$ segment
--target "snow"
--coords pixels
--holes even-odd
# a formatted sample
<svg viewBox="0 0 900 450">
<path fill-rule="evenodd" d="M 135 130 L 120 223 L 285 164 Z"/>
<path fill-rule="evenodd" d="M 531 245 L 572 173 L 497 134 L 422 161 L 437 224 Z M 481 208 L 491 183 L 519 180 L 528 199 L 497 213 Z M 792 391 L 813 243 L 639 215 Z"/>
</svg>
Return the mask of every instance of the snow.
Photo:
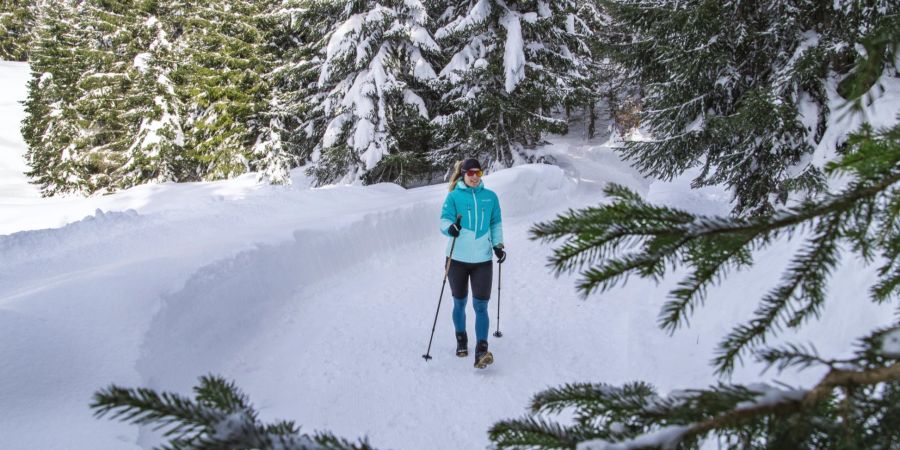
<svg viewBox="0 0 900 450">
<path fill-rule="evenodd" d="M 438 78 L 432 66 L 426 59 L 422 57 L 421 53 L 418 49 L 412 50 L 411 57 L 413 61 L 415 61 L 413 69 L 413 74 L 415 78 L 421 81 L 429 81 Z"/>
<path fill-rule="evenodd" d="M 442 40 L 452 34 L 464 31 L 483 22 L 490 16 L 492 9 L 490 0 L 479 0 L 468 12 L 466 16 L 457 18 L 444 27 L 435 32 L 435 37 Z"/>
<path fill-rule="evenodd" d="M 799 242 L 778 244 L 756 253 L 760 266 L 733 274 L 723 285 L 710 288 L 707 304 L 692 317 L 692 327 L 669 335 L 656 327 L 658 310 L 679 274 L 658 285 L 638 279 L 584 302 L 574 288 L 578 275 L 553 276 L 545 264 L 554 247 L 530 240 L 528 229 L 571 208 L 598 205 L 607 182 L 626 185 L 652 200 L 695 211 L 728 211 L 727 195 L 713 189 L 688 191 L 690 175 L 665 183 L 647 181 L 619 159 L 605 140 L 585 141 L 577 126 L 566 136 L 551 136 L 544 152 L 559 165 L 525 165 L 490 173 L 483 181 L 501 198 L 508 259 L 502 270 L 502 298 L 490 303 L 492 330 L 500 301 L 503 338 L 490 338 L 496 361 L 488 370 L 473 370 L 471 359 L 456 358 L 448 297 L 444 294 L 430 362 L 423 361 L 443 275 L 444 238 L 437 231 L 445 184 L 406 190 L 393 184 L 312 188 L 302 169 L 293 170 L 291 186 L 260 185 L 256 173 L 220 182 L 143 185 L 108 196 L 42 199 L 22 174 L 25 146 L 18 131 L 28 66 L 2 62 L 0 77 L 17 82 L 0 93 L 0 332 L 0 432 L 4 449 L 149 449 L 162 443 L 153 429 L 92 417 L 91 394 L 111 383 L 132 387 L 142 386 L 189 395 L 199 376 L 214 373 L 236 382 L 256 405 L 262 421 L 293 420 L 306 431 L 327 430 L 350 439 L 366 436 L 377 449 L 471 449 L 488 447 L 487 429 L 496 421 L 522 416 L 535 392 L 568 382 L 601 381 L 615 385 L 639 379 L 655 384 L 660 392 L 707 386 L 715 382 L 709 363 L 717 343 L 733 326 L 750 318 L 762 292 L 775 284 Z M 834 274 L 822 320 L 769 341 L 814 340 L 822 355 L 848 355 L 856 338 L 891 321 L 893 305 L 875 305 L 859 297 L 859 290 L 875 281 L 874 270 L 847 256 Z M 811 387 L 823 374 L 812 369 L 781 374 L 780 381 Z M 757 381 L 762 366 L 750 363 L 733 374 L 734 382 Z"/>
<path fill-rule="evenodd" d="M 681 426 L 668 426 L 631 440 L 617 443 L 613 443 L 603 440 L 598 440 L 588 441 L 581 443 L 577 446 L 577 450 L 627 450 L 649 448 L 660 448 L 664 450 L 674 450 L 679 440 L 688 427 Z"/>
<path fill-rule="evenodd" d="M 900 328 L 894 328 L 894 329 L 885 334 L 882 339 L 882 352 L 886 357 L 900 359 Z"/>
<path fill-rule="evenodd" d="M 789 401 L 800 401 L 808 392 L 800 389 L 781 389 L 765 383 L 753 383 L 745 387 L 752 391 L 760 394 L 751 401 L 742 402 L 737 405 L 737 409 L 747 409 L 762 406 L 768 406 Z"/>
<path fill-rule="evenodd" d="M 150 53 L 144 52 L 139 53 L 135 56 L 133 65 L 141 72 L 146 72 L 148 68 L 148 64 L 151 56 Z"/>
<path fill-rule="evenodd" d="M 538 1 L 538 14 L 543 18 L 548 18 L 552 16 L 552 12 L 547 2 L 543 1 Z"/>
<path fill-rule="evenodd" d="M 419 26 L 415 26 L 410 32 L 410 40 L 419 48 L 425 49 L 436 52 L 440 51 L 440 47 L 432 38 L 426 28 Z"/>
<path fill-rule="evenodd" d="M 506 92 L 511 93 L 517 84 L 525 78 L 525 64 L 524 47 L 520 20 L 519 16 L 508 10 L 499 23 L 507 30 L 504 57 L 505 88 Z"/>
<path fill-rule="evenodd" d="M 476 37 L 472 39 L 471 43 L 464 46 L 452 57 L 450 61 L 440 72 L 440 77 L 445 78 L 452 83 L 456 83 L 462 79 L 462 75 L 470 69 L 470 67 L 481 68 L 486 67 L 487 62 L 483 57 L 487 52 L 480 37 Z"/>
<path fill-rule="evenodd" d="M 328 61 L 332 61 L 339 56 L 344 55 L 350 48 L 354 36 L 359 34 L 362 28 L 365 18 L 365 14 L 355 14 L 342 23 L 335 31 L 332 35 L 326 47 L 326 62 L 323 66 L 318 83 L 320 87 L 323 86 L 330 75 L 330 65 Z M 357 61 L 359 58 L 359 52 L 357 52 Z"/>
</svg>

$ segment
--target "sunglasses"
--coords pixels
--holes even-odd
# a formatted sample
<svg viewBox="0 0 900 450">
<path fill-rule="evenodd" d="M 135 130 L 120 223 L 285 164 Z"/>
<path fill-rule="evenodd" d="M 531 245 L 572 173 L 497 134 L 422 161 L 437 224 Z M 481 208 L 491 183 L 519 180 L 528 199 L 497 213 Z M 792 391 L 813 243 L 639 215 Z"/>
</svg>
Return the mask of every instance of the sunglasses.
<svg viewBox="0 0 900 450">
<path fill-rule="evenodd" d="M 466 176 L 472 177 L 476 176 L 480 177 L 483 175 L 483 171 L 480 169 L 471 169 L 465 172 Z"/>
</svg>

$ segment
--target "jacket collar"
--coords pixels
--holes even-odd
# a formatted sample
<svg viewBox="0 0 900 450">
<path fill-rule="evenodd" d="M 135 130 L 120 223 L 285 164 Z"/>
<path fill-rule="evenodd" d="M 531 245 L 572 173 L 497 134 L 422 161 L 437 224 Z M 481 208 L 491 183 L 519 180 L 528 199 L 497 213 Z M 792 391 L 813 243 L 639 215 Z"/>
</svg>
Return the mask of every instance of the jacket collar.
<svg viewBox="0 0 900 450">
<path fill-rule="evenodd" d="M 458 180 L 456 185 L 456 189 L 467 190 L 474 190 L 476 193 L 484 188 L 484 184 L 482 180 L 479 180 L 479 184 L 475 187 L 470 187 L 466 185 L 464 179 L 459 179 L 461 180 Z"/>
</svg>

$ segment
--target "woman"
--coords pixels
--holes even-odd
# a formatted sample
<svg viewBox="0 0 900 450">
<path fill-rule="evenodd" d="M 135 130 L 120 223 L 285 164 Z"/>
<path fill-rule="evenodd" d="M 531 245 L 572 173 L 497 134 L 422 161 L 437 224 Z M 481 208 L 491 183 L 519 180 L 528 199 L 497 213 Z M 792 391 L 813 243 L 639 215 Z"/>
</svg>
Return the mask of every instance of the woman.
<svg viewBox="0 0 900 450">
<path fill-rule="evenodd" d="M 473 296 L 473 307 L 476 316 L 475 327 L 477 341 L 475 351 L 475 367 L 482 369 L 493 362 L 493 355 L 489 352 L 487 339 L 489 327 L 488 304 L 492 283 L 492 252 L 498 257 L 498 263 L 504 263 L 506 256 L 503 244 L 500 204 L 495 193 L 485 188 L 481 179 L 483 173 L 479 161 L 475 159 L 468 159 L 456 164 L 450 181 L 449 192 L 443 205 L 441 217 L 441 232 L 454 239 L 446 245 L 449 259 L 448 278 L 454 300 L 453 318 L 457 341 L 457 356 L 465 358 L 468 354 L 465 309 L 468 297 L 468 285 L 471 281 Z"/>
</svg>

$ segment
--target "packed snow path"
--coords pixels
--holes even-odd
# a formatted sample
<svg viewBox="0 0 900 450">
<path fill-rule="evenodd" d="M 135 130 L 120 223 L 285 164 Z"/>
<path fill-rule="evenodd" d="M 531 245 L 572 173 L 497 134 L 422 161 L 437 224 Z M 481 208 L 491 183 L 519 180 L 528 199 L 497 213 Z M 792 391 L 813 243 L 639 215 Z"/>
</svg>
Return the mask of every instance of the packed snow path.
<svg viewBox="0 0 900 450">
<path fill-rule="evenodd" d="M 602 186 L 611 181 L 629 185 L 649 198 L 707 213 L 727 212 L 727 198 L 716 190 L 689 191 L 683 182 L 649 184 L 616 158 L 609 148 L 573 138 L 558 138 L 550 148 L 560 164 L 522 166 L 488 175 L 484 183 L 500 195 L 509 257 L 503 268 L 500 339 L 490 338 L 496 362 L 486 370 L 474 370 L 472 358 L 455 358 L 449 289 L 444 294 L 430 362 L 423 359 L 441 287 L 445 238 L 438 233 L 438 217 L 446 186 L 406 190 L 394 185 L 308 189 L 299 170 L 293 187 L 259 186 L 250 177 L 219 183 L 143 186 L 112 196 L 87 199 L 34 199 L 32 191 L 10 187 L 0 209 L 0 447 L 14 449 L 102 449 L 149 448 L 160 443 L 153 431 L 93 417 L 88 407 L 93 392 L 112 383 L 188 393 L 199 376 L 212 372 L 237 381 L 267 420 L 293 419 L 307 431 L 329 430 L 349 439 L 366 436 L 377 449 L 474 449 L 488 446 L 487 429 L 496 421 L 523 415 L 532 395 L 547 387 L 575 381 L 600 381 L 615 384 L 640 379 L 655 383 L 662 391 L 713 384 L 709 364 L 714 346 L 733 324 L 748 319 L 763 290 L 776 281 L 793 246 L 782 245 L 756 255 L 766 265 L 733 276 L 724 286 L 710 290 L 708 306 L 695 315 L 692 326 L 670 337 L 656 328 L 656 313 L 675 277 L 660 287 L 640 280 L 585 301 L 576 296 L 573 276 L 554 278 L 545 263 L 553 247 L 529 240 L 528 228 L 567 209 L 600 203 Z M 824 320 L 805 328 L 803 340 L 814 339 L 824 354 L 849 352 L 851 340 L 872 325 L 890 321 L 890 311 L 857 300 L 859 287 L 871 284 L 871 274 L 849 260 L 835 276 L 829 305 Z M 788 382 L 811 384 L 819 374 L 811 371 L 779 377 Z M 492 333 L 496 328 L 496 268 L 490 310 Z M 740 369 L 736 381 L 756 378 L 758 367 Z M 471 333 L 474 319 L 470 302 L 467 313 Z"/>
</svg>

